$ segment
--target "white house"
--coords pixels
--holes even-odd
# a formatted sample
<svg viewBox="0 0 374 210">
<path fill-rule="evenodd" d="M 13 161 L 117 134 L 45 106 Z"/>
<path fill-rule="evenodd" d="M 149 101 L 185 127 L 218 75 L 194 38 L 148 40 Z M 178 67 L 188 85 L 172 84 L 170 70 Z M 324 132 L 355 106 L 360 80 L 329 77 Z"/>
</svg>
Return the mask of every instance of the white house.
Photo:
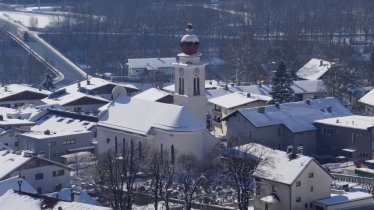
<svg viewBox="0 0 374 210">
<path fill-rule="evenodd" d="M 316 154 L 316 149 L 317 127 L 312 123 L 316 120 L 342 116 L 352 115 L 352 113 L 346 108 L 335 98 L 324 98 L 322 99 L 309 100 L 282 104 L 278 104 L 255 108 L 248 108 L 240 109 L 223 118 L 227 123 L 227 134 L 228 138 L 243 138 L 248 140 L 248 142 L 255 142 L 271 148 L 284 150 L 288 145 L 299 146 L 303 146 L 305 154 Z"/>
<path fill-rule="evenodd" d="M 15 84 L 11 84 L 3 87 L 0 87 L 0 106 L 5 107 L 18 107 L 22 106 L 26 104 L 40 105 L 43 104 L 40 100 L 48 96 L 51 92 L 45 90 L 34 88 L 30 86 L 26 85 Z"/>
<path fill-rule="evenodd" d="M 237 150 L 248 153 L 263 160 L 258 166 L 254 174 L 256 178 L 256 187 L 254 199 L 254 210 L 295 210 L 314 209 L 313 202 L 320 199 L 330 198 L 331 184 L 333 177 L 316 161 L 310 157 L 302 155 L 291 149 L 288 153 L 278 150 L 271 149 L 258 144 L 249 144 L 236 147 Z"/>
<path fill-rule="evenodd" d="M 51 113 L 42 117 L 36 121 L 36 125 L 32 127 L 30 131 L 19 135 L 18 138 L 20 149 L 33 151 L 37 154 L 44 155 L 45 158 L 56 161 L 62 161 L 60 156 L 71 153 L 81 151 L 89 151 L 94 152 L 94 147 L 92 144 L 92 140 L 96 134 L 96 130 L 95 128 L 96 122 L 89 121 L 88 117 L 83 116 L 65 115 L 56 113 L 56 114 Z"/>
<path fill-rule="evenodd" d="M 166 81 L 170 82 L 174 81 L 174 66 L 171 64 L 176 63 L 176 58 L 172 57 L 168 58 L 144 58 L 128 59 L 128 64 L 127 62 L 128 70 L 128 76 L 131 77 L 155 77 L 156 73 L 161 73 L 163 76 L 163 80 Z"/>
<path fill-rule="evenodd" d="M 16 176 L 20 176 L 24 179 L 40 193 L 53 192 L 57 190 L 65 187 L 69 187 L 70 183 L 70 172 L 72 168 L 66 166 L 40 157 L 35 156 L 29 151 L 22 151 L 0 150 L 0 180 L 7 179 Z"/>
<path fill-rule="evenodd" d="M 115 141 L 117 139 L 119 144 L 122 144 L 123 139 L 128 140 L 140 141 L 150 147 L 162 144 L 167 148 L 174 144 L 176 150 L 180 153 L 193 154 L 200 158 L 204 157 L 216 143 L 215 138 L 206 130 L 205 126 L 195 114 L 190 111 L 185 107 L 176 105 L 149 101 L 133 98 L 126 96 L 120 96 L 109 106 L 107 111 L 103 112 L 100 117 L 97 125 L 98 153 L 101 154 L 110 150 L 114 151 Z"/>
<path fill-rule="evenodd" d="M 326 72 L 331 68 L 334 63 L 320 59 L 313 58 L 300 69 L 296 72 L 296 74 L 299 78 L 307 80 L 316 80 L 321 79 Z"/>
</svg>

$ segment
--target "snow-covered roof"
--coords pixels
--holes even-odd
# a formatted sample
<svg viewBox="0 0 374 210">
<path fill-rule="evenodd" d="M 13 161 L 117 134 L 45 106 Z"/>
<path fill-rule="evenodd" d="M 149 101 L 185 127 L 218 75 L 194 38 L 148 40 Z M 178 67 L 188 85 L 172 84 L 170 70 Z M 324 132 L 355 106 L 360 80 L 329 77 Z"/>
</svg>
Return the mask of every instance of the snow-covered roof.
<svg viewBox="0 0 374 210">
<path fill-rule="evenodd" d="M 344 127 L 356 129 L 367 130 L 373 127 L 374 127 L 374 117 L 366 116 L 354 115 L 350 115 L 352 116 L 337 117 L 324 119 L 315 121 L 315 123 L 323 124 L 328 125 L 340 127 Z"/>
<path fill-rule="evenodd" d="M 237 93 L 233 93 L 225 95 L 208 100 L 209 102 L 224 108 L 233 108 L 251 103 L 255 102 L 260 101 L 268 102 L 272 100 L 272 98 L 268 96 L 254 94 L 250 94 L 243 92 L 235 92 Z"/>
<path fill-rule="evenodd" d="M 42 102 L 52 105 L 58 105 L 63 106 L 80 99 L 87 98 L 91 99 L 104 103 L 108 103 L 109 101 L 99 96 L 96 96 L 87 94 L 80 92 L 72 92 L 70 93 L 66 93 L 60 96 L 49 98 L 42 99 Z"/>
<path fill-rule="evenodd" d="M 226 88 L 222 87 L 218 87 L 217 89 L 206 90 L 206 97 L 208 100 L 217 97 L 236 92 L 247 92 L 253 94 L 268 96 L 270 95 L 271 90 L 271 86 L 269 85 L 252 85 L 248 86 L 229 86 Z M 319 93 L 325 93 L 326 91 L 326 87 L 323 82 L 322 80 L 316 80 L 310 81 L 306 80 L 302 80 L 300 81 L 294 81 L 294 84 L 290 87 L 294 90 L 295 94 Z M 164 88 L 166 90 L 170 92 L 170 91 L 174 91 L 174 84 L 173 86 L 169 86 Z"/>
<path fill-rule="evenodd" d="M 334 195 L 330 198 L 319 200 L 314 202 L 319 203 L 325 205 L 331 205 L 338 204 L 355 201 L 360 200 L 373 198 L 373 195 L 369 193 L 358 191 L 354 192 L 348 192 L 344 194 L 338 194 Z"/>
<path fill-rule="evenodd" d="M 35 123 L 30 121 L 27 118 L 27 116 L 24 117 L 27 119 L 23 119 L 19 115 L 21 114 L 21 111 L 19 112 L 17 110 L 10 108 L 0 107 L 0 114 L 3 118 L 4 119 L 0 121 L 0 126 L 8 127 L 11 126 L 29 125 L 33 125 Z M 15 118 L 14 120 L 13 116 L 15 116 L 15 113 L 19 113 L 19 114 L 18 117 L 21 118 L 21 119 Z"/>
<path fill-rule="evenodd" d="M 314 121 L 328 118 L 352 115 L 352 113 L 340 103 L 337 99 L 333 98 L 324 98 L 320 99 L 317 99 L 290 103 L 280 104 L 278 109 L 275 105 L 264 106 L 264 113 L 259 112 L 259 108 L 246 108 L 240 109 L 233 113 L 225 117 L 224 119 L 233 116 L 234 113 L 239 112 L 249 121 L 256 127 L 260 127 L 283 124 L 292 132 L 300 132 L 314 130 L 318 129 L 313 125 Z"/>
<path fill-rule="evenodd" d="M 96 89 L 107 85 L 122 86 L 126 88 L 135 89 L 137 90 L 137 88 L 132 85 L 128 84 L 120 83 L 115 83 L 101 78 L 95 77 L 90 76 L 88 80 L 89 80 L 89 83 L 85 80 L 75 83 L 65 87 L 62 87 L 69 93 L 71 93 L 79 91 L 78 84 L 79 83 L 80 84 L 80 88 L 84 88 L 86 90 L 94 90 Z"/>
<path fill-rule="evenodd" d="M 318 164 L 313 158 L 306 156 L 297 154 L 295 159 L 290 159 L 288 154 L 286 152 L 269 148 L 259 144 L 253 143 L 248 144 L 235 147 L 236 150 L 250 154 L 254 158 L 260 158 L 261 160 L 253 176 L 260 178 L 274 181 L 290 185 L 294 183 L 299 176 L 310 163 L 314 161 Z M 322 167 L 321 165 L 321 170 L 325 170 Z"/>
<path fill-rule="evenodd" d="M 21 194 L 17 193 L 13 190 L 8 190 L 4 195 L 0 197 L 0 209 L 13 210 L 19 210 L 23 209 L 32 210 L 40 210 L 43 204 L 51 205 L 49 209 L 54 210 L 58 210 L 60 206 L 64 210 L 111 210 L 111 208 L 98 206 L 82 203 L 77 202 L 73 202 L 61 201 L 57 199 L 50 198 L 50 202 L 43 202 L 48 199 L 48 198 L 41 196 L 33 194 L 23 193 Z"/>
<path fill-rule="evenodd" d="M 11 189 L 18 190 L 19 188 L 18 182 L 17 182 L 20 178 L 22 181 L 21 189 L 23 192 L 32 193 L 37 193 L 37 191 L 24 179 L 17 176 L 16 176 L 14 177 L 13 177 L 0 181 L 0 196 L 1 196 Z"/>
<path fill-rule="evenodd" d="M 331 67 L 333 63 L 331 62 L 320 59 L 313 58 L 300 69 L 296 72 L 296 74 L 299 78 L 309 80 L 317 80 L 321 78 Z"/>
<path fill-rule="evenodd" d="M 175 67 L 171 64 L 174 63 L 178 62 L 177 61 L 175 57 L 170 57 L 172 58 L 145 58 L 129 59 L 127 64 L 131 69 L 134 68 L 145 68 L 148 70 L 157 70 L 160 68 L 173 68 Z"/>
<path fill-rule="evenodd" d="M 162 90 L 155 88 L 151 88 L 149 89 L 144 91 L 134 96 L 133 98 L 146 100 L 151 101 L 157 101 L 167 96 L 171 96 L 171 94 Z"/>
<path fill-rule="evenodd" d="M 374 89 L 368 92 L 368 93 L 358 100 L 358 101 L 367 105 L 374 106 Z"/>
<path fill-rule="evenodd" d="M 48 114 L 35 122 L 37 124 L 31 128 L 31 132 L 24 133 L 20 135 L 41 139 L 49 138 L 58 136 L 62 136 L 75 134 L 88 133 L 91 128 L 96 125 L 94 124 L 96 123 L 83 120 L 60 116 L 52 114 Z M 45 134 L 46 129 L 50 131 L 50 134 Z"/>
<path fill-rule="evenodd" d="M 151 128 L 156 128 L 164 130 L 179 132 L 191 132 L 204 130 L 204 125 L 197 117 L 186 108 L 182 106 L 149 101 L 133 98 L 126 96 L 121 96 L 115 100 L 104 114 L 100 117 L 98 125 L 126 131 L 142 135 L 147 135 Z"/>
<path fill-rule="evenodd" d="M 185 35 L 181 38 L 181 42 L 190 42 L 195 43 L 199 42 L 199 40 L 197 36 L 193 34 L 187 34 Z"/>
<path fill-rule="evenodd" d="M 0 169 L 1 167 L 0 174 L 0 179 L 2 179 L 7 175 L 25 163 L 32 159 L 32 157 L 25 157 L 23 154 L 23 153 L 14 152 L 10 150 L 1 150 L 0 153 Z"/>
<path fill-rule="evenodd" d="M 46 194 L 46 196 L 56 198 L 67 201 L 71 201 L 71 193 L 72 189 L 70 188 L 64 188 L 57 192 Z M 99 203 L 90 196 L 84 191 L 80 189 L 74 189 L 74 191 L 79 193 L 79 202 L 92 205 L 99 205 Z"/>
<path fill-rule="evenodd" d="M 29 92 L 37 93 L 45 95 L 49 95 L 51 92 L 41 89 L 39 89 L 32 87 L 28 85 L 15 84 L 11 84 L 6 86 L 0 87 L 0 100 L 4 99 L 4 100 L 8 97 L 13 95 L 28 91 Z"/>
</svg>

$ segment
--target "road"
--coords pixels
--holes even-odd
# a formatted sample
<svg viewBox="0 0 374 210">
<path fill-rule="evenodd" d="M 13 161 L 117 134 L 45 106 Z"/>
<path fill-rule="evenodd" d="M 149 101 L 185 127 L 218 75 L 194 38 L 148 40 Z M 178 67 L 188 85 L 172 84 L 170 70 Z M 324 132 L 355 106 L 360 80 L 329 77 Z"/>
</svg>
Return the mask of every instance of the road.
<svg viewBox="0 0 374 210">
<path fill-rule="evenodd" d="M 29 31 L 30 38 L 29 41 L 25 42 L 18 38 L 17 33 L 17 29 L 20 28 L 27 30 L 28 29 L 10 19 L 6 17 L 0 17 L 0 27 L 6 31 L 7 31 L 10 36 L 24 48 L 36 57 L 37 59 L 47 63 L 48 65 L 57 75 L 55 82 L 56 86 L 59 87 L 65 86 L 73 83 L 79 80 L 84 80 L 87 76 L 85 72 L 50 45 L 38 36 L 36 32 Z M 0 11 L 11 11 L 14 9 L 6 5 L 0 5 Z"/>
</svg>

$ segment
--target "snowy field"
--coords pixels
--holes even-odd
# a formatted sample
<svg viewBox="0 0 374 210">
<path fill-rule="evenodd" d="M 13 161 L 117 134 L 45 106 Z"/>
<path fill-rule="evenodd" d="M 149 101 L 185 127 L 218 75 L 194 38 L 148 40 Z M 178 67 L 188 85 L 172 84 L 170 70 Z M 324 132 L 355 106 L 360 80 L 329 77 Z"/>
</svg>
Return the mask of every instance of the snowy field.
<svg viewBox="0 0 374 210">
<path fill-rule="evenodd" d="M 62 16 L 55 15 L 39 14 L 34 13 L 16 12 L 0 12 L 0 15 L 3 17 L 8 18 L 12 20 L 20 23 L 26 27 L 34 27 L 40 29 L 42 29 L 51 26 L 54 21 L 61 21 L 65 18 Z"/>
</svg>

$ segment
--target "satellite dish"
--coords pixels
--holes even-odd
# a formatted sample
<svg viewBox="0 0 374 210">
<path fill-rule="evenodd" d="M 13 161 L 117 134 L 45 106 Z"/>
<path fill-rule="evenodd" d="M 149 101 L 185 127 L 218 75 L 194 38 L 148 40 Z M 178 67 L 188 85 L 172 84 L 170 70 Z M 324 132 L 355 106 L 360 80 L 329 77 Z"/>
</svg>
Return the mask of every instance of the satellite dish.
<svg viewBox="0 0 374 210">
<path fill-rule="evenodd" d="M 121 86 L 115 86 L 112 91 L 112 99 L 115 100 L 120 96 L 127 96 L 127 89 L 126 91 L 125 87 Z"/>
</svg>

